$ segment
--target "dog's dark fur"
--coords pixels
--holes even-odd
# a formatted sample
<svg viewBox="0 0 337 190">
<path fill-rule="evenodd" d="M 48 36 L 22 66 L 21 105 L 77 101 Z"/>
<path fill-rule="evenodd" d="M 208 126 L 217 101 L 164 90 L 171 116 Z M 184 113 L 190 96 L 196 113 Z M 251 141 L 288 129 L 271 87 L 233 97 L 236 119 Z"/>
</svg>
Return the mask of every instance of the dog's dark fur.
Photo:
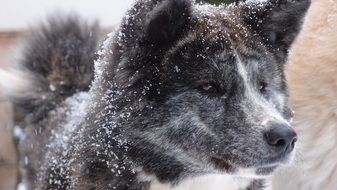
<svg viewBox="0 0 337 190">
<path fill-rule="evenodd" d="M 88 105 L 84 111 L 83 119 L 73 124 L 67 113 L 77 111 L 69 104 L 79 95 L 75 93 L 87 90 L 94 73 L 93 66 L 97 27 L 80 22 L 76 19 L 62 20 L 52 20 L 50 24 L 34 31 L 25 51 L 22 66 L 34 76 L 34 89 L 39 93 L 16 100 L 16 105 L 21 112 L 26 113 L 25 125 L 26 135 L 20 146 L 23 170 L 23 180 L 30 189 L 109 189 L 148 190 L 155 182 L 176 186 L 186 179 L 211 174 L 225 174 L 246 178 L 245 174 L 240 173 L 241 169 L 253 168 L 255 172 L 248 174 L 256 176 L 248 179 L 249 183 L 241 188 L 255 190 L 263 189 L 264 181 L 256 178 L 270 175 L 281 163 L 287 162 L 290 152 L 280 152 L 278 148 L 267 144 L 263 134 L 274 125 L 285 124 L 291 116 L 287 103 L 287 86 L 284 74 L 284 67 L 289 49 L 300 29 L 304 15 L 310 4 L 309 0 L 274 0 L 263 3 L 245 3 L 238 6 L 222 7 L 211 7 L 195 5 L 190 0 L 139 0 L 128 13 L 117 32 L 103 47 L 103 51 L 96 67 L 96 77 L 89 92 Z M 63 128 L 71 123 L 72 130 Z M 267 119 L 267 123 L 261 124 Z"/>
</svg>

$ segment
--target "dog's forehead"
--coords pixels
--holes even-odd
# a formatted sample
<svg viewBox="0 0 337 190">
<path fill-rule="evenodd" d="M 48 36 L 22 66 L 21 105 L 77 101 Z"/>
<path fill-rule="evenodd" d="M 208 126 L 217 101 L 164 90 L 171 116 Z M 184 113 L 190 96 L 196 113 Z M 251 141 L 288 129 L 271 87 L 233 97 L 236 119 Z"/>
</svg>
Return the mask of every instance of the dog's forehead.
<svg viewBox="0 0 337 190">
<path fill-rule="evenodd" d="M 241 53 L 249 55 L 254 53 L 255 55 L 257 47 L 256 38 L 247 25 L 241 15 L 242 10 L 238 7 L 217 7 L 209 5 L 199 5 L 195 7 L 193 15 L 195 16 L 195 24 L 186 32 L 185 36 L 178 40 L 174 46 L 168 51 L 166 57 L 176 53 L 178 51 L 189 51 L 185 47 L 191 44 L 197 47 L 200 53 L 211 46 L 215 48 L 214 50 L 220 51 L 224 51 L 222 55 L 233 54 L 234 49 Z"/>
<path fill-rule="evenodd" d="M 172 64 L 201 64 L 206 66 L 211 64 L 212 68 L 223 71 L 225 73 L 237 70 L 237 62 L 241 61 L 250 72 L 259 72 L 261 66 L 268 62 L 269 57 L 267 53 L 266 48 L 260 41 L 258 37 L 253 33 L 248 24 L 245 23 L 241 11 L 240 7 L 217 7 L 206 5 L 200 5 L 195 8 L 194 13 L 196 18 L 195 25 L 186 32 L 185 36 L 178 40 L 176 44 L 170 48 L 170 49 L 166 54 L 164 61 L 164 65 L 167 60 L 172 60 Z M 179 59 L 170 59 L 178 55 Z M 188 68 L 193 69 L 193 67 Z"/>
<path fill-rule="evenodd" d="M 243 50 L 247 51 L 251 48 L 247 47 L 251 44 L 249 42 L 253 40 L 254 36 L 250 29 L 250 27 L 244 22 L 242 10 L 238 7 L 234 6 L 228 7 L 217 7 L 204 5 L 202 6 L 197 6 L 194 12 L 197 18 L 196 30 L 198 34 L 204 35 L 204 38 L 212 39 L 217 40 L 228 41 L 234 46 Z"/>
</svg>

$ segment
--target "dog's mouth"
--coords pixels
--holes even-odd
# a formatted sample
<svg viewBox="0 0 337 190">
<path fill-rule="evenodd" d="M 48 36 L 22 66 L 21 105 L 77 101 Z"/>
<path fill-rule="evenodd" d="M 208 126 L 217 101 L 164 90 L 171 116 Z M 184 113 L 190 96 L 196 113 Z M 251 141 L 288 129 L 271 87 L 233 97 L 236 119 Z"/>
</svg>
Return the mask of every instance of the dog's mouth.
<svg viewBox="0 0 337 190">
<path fill-rule="evenodd" d="M 242 177 L 257 178 L 261 178 L 270 177 L 275 171 L 277 169 L 283 165 L 287 165 L 287 164 L 291 163 L 294 157 L 294 151 L 291 152 L 293 153 L 285 154 L 281 155 L 283 156 L 278 156 L 278 158 L 272 159 L 267 161 L 265 164 L 261 163 L 255 166 L 248 167 L 244 167 L 233 164 L 229 161 L 217 156 L 212 156 L 210 160 L 210 161 L 217 171 L 228 174 L 236 175 Z"/>
<path fill-rule="evenodd" d="M 267 165 L 258 167 L 251 167 L 247 168 L 236 166 L 233 165 L 228 162 L 218 158 L 214 157 L 210 159 L 212 163 L 218 172 L 223 173 L 229 174 L 240 177 L 255 178 L 263 178 L 271 176 L 274 172 L 280 165 L 280 164 Z"/>
<path fill-rule="evenodd" d="M 270 176 L 274 173 L 274 171 L 280 166 L 278 165 L 274 165 L 272 166 L 268 166 L 257 168 L 255 172 L 257 176 L 265 177 Z"/>
<path fill-rule="evenodd" d="M 247 168 L 236 166 L 222 159 L 216 158 L 217 157 L 212 157 L 210 162 L 214 165 L 215 169 L 221 173 L 231 174 L 232 175 L 240 177 L 255 178 L 263 178 L 271 176 L 275 171 L 281 164 L 280 163 L 276 164 L 262 166 L 256 167 L 251 167 Z"/>
</svg>

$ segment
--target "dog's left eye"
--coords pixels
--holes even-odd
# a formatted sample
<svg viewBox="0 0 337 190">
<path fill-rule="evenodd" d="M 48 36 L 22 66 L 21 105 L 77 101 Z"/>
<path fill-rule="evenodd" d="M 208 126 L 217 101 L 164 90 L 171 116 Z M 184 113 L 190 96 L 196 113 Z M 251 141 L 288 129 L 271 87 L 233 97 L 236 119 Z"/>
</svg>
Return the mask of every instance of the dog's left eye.
<svg viewBox="0 0 337 190">
<path fill-rule="evenodd" d="M 200 90 L 204 92 L 213 94 L 218 93 L 220 93 L 220 91 L 217 85 L 213 83 L 205 83 L 201 85 L 197 88 Z"/>
</svg>

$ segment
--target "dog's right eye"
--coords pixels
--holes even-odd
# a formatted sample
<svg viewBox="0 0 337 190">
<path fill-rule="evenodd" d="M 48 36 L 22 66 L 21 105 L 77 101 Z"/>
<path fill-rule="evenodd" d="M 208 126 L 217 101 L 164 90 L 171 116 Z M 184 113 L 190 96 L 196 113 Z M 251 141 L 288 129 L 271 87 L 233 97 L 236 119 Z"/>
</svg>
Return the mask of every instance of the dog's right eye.
<svg viewBox="0 0 337 190">
<path fill-rule="evenodd" d="M 267 90 L 266 91 L 267 87 L 267 83 L 265 82 L 260 82 L 259 85 L 259 91 L 263 94 L 265 94 Z"/>
<path fill-rule="evenodd" d="M 212 83 L 203 83 L 205 84 L 201 84 L 198 88 L 200 91 L 210 94 L 215 94 L 220 93 L 219 87 L 216 84 Z"/>
</svg>

